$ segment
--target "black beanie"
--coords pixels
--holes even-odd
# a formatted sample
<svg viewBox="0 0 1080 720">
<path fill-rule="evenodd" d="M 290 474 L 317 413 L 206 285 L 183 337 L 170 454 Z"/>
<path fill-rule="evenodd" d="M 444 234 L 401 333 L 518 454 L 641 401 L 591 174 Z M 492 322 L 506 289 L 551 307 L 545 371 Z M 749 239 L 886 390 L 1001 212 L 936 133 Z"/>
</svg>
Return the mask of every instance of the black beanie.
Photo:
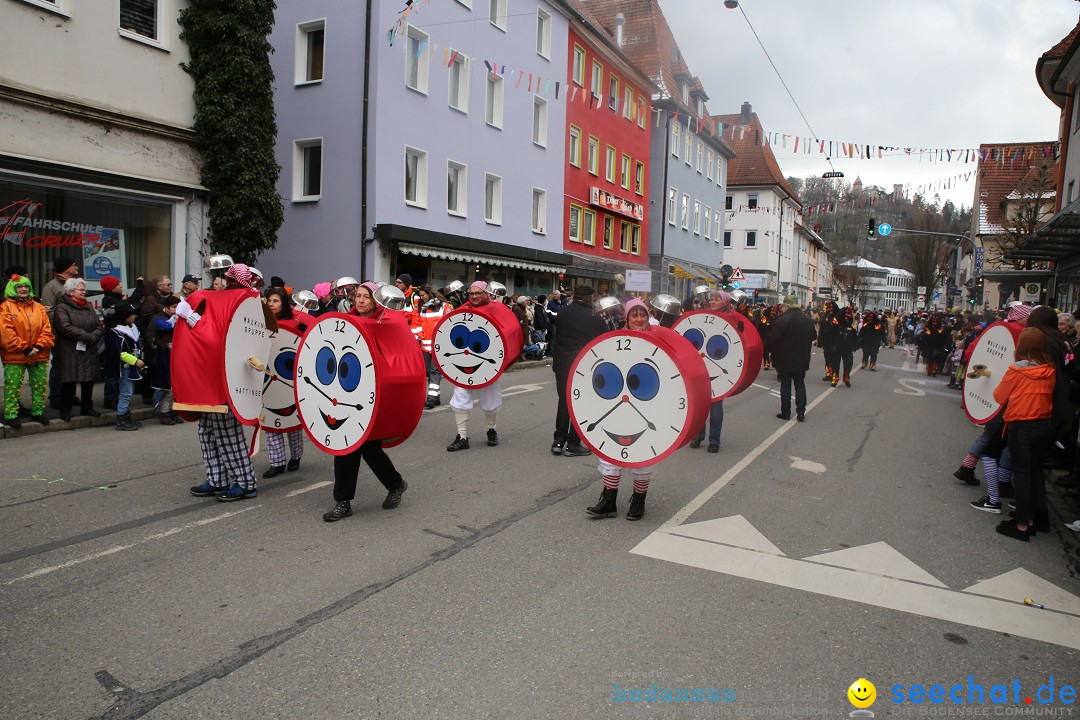
<svg viewBox="0 0 1080 720">
<path fill-rule="evenodd" d="M 396 278 L 400 281 L 407 286 L 412 286 L 412 279 L 410 274 L 406 273 L 402 273 Z"/>
<path fill-rule="evenodd" d="M 72 266 L 76 264 L 74 260 L 70 257 L 64 256 L 59 256 L 53 262 L 54 273 L 59 274 L 65 271 Z"/>
</svg>

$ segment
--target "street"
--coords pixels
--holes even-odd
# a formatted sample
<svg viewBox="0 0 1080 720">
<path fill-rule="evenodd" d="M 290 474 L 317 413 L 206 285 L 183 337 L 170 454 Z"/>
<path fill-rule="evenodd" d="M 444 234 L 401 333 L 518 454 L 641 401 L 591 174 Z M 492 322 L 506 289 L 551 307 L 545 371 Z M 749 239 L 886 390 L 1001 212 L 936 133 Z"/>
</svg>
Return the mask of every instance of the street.
<svg viewBox="0 0 1080 720">
<path fill-rule="evenodd" d="M 805 423 L 779 421 L 776 373 L 762 370 L 755 385 L 727 402 L 720 454 L 685 447 L 656 468 L 642 522 L 624 520 L 631 482 L 625 473 L 616 519 L 590 519 L 584 511 L 601 492 L 595 457 L 555 458 L 549 452 L 556 402 L 554 375 L 546 366 L 506 374 L 497 449 L 475 441 L 467 452 L 445 452 L 456 431 L 447 405 L 425 413 L 413 438 L 388 452 L 410 486 L 397 510 L 382 510 L 383 488 L 362 468 L 353 516 L 329 525 L 320 516 L 331 507 L 332 460 L 308 443 L 299 471 L 261 482 L 257 499 L 228 503 L 191 497 L 187 488 L 204 480 L 194 423 L 172 428 L 148 422 L 137 434 L 96 428 L 2 441 L 0 594 L 3 604 L 0 718 L 356 718 L 841 717 L 852 711 L 847 687 L 862 677 L 877 685 L 877 716 L 927 710 L 914 686 L 963 684 L 963 707 L 946 697 L 942 710 L 995 713 L 990 686 L 1020 682 L 1014 709 L 1073 710 L 1063 686 L 1076 686 L 1080 657 L 1080 584 L 1066 556 L 1077 540 L 1052 510 L 1051 530 L 1024 544 L 994 533 L 999 518 L 968 507 L 982 492 L 952 478 L 977 430 L 964 416 L 959 395 L 897 350 L 884 349 L 876 372 L 856 371 L 850 389 L 823 384 L 820 349 L 806 378 L 810 401 Z M 988 691 L 985 704 L 968 705 L 969 677 Z M 483 413 L 476 409 L 469 425 L 474 439 L 483 437 Z M 262 454 L 254 460 L 258 475 L 268 466 Z M 1050 684 L 1052 705 L 1036 689 Z M 1027 595 L 1046 609 L 1023 605 Z"/>
</svg>

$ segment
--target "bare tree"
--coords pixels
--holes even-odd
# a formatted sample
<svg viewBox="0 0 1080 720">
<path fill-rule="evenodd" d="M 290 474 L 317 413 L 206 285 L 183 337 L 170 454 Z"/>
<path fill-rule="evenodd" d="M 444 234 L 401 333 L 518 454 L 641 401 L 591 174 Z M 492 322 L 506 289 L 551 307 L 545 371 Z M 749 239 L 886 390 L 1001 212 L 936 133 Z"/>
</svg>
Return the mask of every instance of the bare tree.
<svg viewBox="0 0 1080 720">
<path fill-rule="evenodd" d="M 858 259 L 849 260 L 842 264 L 833 265 L 833 280 L 835 285 L 839 286 L 842 292 L 854 306 L 861 308 L 865 306 L 869 288 L 866 282 L 866 274 L 858 263 Z"/>
<path fill-rule="evenodd" d="M 1005 257 L 1054 213 L 1055 167 L 1050 161 L 1032 167 L 1009 196 L 1001 201 L 1006 220 L 1003 233 L 995 237 L 997 243 L 987 243 L 986 260 L 991 267 L 1013 267 L 1014 261 Z M 1040 263 L 1030 260 L 1022 260 L 1014 264 L 1021 269 L 1034 269 Z"/>
</svg>

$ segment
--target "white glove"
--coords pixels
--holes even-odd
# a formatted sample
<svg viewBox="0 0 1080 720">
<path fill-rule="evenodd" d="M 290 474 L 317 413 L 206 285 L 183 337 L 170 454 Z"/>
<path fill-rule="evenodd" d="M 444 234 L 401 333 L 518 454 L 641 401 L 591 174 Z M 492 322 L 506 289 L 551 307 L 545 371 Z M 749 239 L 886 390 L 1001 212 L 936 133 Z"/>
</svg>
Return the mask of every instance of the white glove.
<svg viewBox="0 0 1080 720">
<path fill-rule="evenodd" d="M 194 328 L 196 324 L 201 318 L 200 314 L 192 311 L 184 318 L 187 323 L 189 327 Z"/>
<path fill-rule="evenodd" d="M 193 311 L 193 310 L 186 300 L 181 300 L 177 306 L 176 315 L 181 318 L 186 319 Z"/>
</svg>

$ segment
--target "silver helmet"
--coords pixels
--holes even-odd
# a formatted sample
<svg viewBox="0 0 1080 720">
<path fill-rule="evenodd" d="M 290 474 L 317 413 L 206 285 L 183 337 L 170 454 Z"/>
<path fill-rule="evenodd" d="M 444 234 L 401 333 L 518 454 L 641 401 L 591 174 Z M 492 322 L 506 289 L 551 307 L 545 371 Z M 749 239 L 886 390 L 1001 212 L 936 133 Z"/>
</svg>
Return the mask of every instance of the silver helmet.
<svg viewBox="0 0 1080 720">
<path fill-rule="evenodd" d="M 712 289 L 709 285 L 699 285 L 694 287 L 692 292 L 692 296 L 700 300 L 707 300 Z"/>
<path fill-rule="evenodd" d="M 319 306 L 319 300 L 313 291 L 309 290 L 297 290 L 291 295 L 291 299 L 294 309 L 304 312 L 318 310 Z"/>
<path fill-rule="evenodd" d="M 747 300 L 748 298 L 746 293 L 740 289 L 735 289 L 730 293 L 732 304 L 737 303 L 741 300 Z"/>
<path fill-rule="evenodd" d="M 234 262 L 231 256 L 227 254 L 213 254 L 207 258 L 206 263 L 207 268 L 211 270 L 224 270 L 233 265 Z"/>
<path fill-rule="evenodd" d="M 666 294 L 659 294 L 650 299 L 650 304 L 657 312 L 671 316 L 679 316 L 682 312 L 682 304 L 676 297 Z"/>
<path fill-rule="evenodd" d="M 505 285 L 497 281 L 489 281 L 487 284 L 487 291 L 493 300 L 499 301 L 507 295 L 507 289 Z"/>
<path fill-rule="evenodd" d="M 445 290 L 447 294 L 448 294 L 460 291 L 464 289 L 464 283 L 459 280 L 454 280 L 446 285 Z"/>
<path fill-rule="evenodd" d="M 335 280 L 331 285 L 331 291 L 334 296 L 340 298 L 348 298 L 360 283 L 355 278 L 348 276 L 344 276 Z"/>
<path fill-rule="evenodd" d="M 596 312 L 607 315 L 614 313 L 619 314 L 623 309 L 623 305 L 615 296 L 603 296 L 594 303 L 594 308 Z"/>
<path fill-rule="evenodd" d="M 377 305 L 389 310 L 402 311 L 406 306 L 406 299 L 403 291 L 394 285 L 384 284 L 379 287 L 373 294 L 373 299 Z"/>
</svg>

